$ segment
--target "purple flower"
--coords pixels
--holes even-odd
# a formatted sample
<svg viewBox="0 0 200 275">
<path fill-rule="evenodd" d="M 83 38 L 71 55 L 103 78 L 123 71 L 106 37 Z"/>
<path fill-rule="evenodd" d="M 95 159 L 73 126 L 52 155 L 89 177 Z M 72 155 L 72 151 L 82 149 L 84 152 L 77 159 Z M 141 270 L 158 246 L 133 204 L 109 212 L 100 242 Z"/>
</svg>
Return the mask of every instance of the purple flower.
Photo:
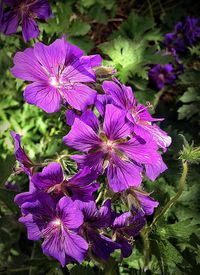
<svg viewBox="0 0 200 275">
<path fill-rule="evenodd" d="M 35 44 L 34 49 L 28 48 L 23 52 L 18 52 L 14 58 L 14 67 L 10 70 L 14 76 L 20 79 L 33 82 L 25 87 L 24 96 L 25 100 L 29 103 L 37 106 L 48 113 L 57 112 L 60 108 L 61 103 L 68 104 L 77 110 L 84 111 L 88 105 L 93 105 L 96 98 L 96 91 L 82 83 L 95 82 L 95 73 L 92 68 L 95 66 L 99 66 L 101 62 L 101 59 L 99 55 L 83 56 L 83 52 L 77 47 L 65 41 L 64 37 L 55 41 L 51 45 L 47 46 L 39 42 Z"/>
<path fill-rule="evenodd" d="M 92 171 L 89 167 L 85 167 L 75 175 L 68 179 L 64 179 L 62 168 L 60 164 L 55 162 L 51 162 L 47 167 L 43 168 L 42 172 L 36 173 L 32 176 L 31 180 L 35 187 L 40 190 L 44 192 L 51 193 L 62 196 L 64 194 L 68 196 L 72 197 L 73 200 L 79 199 L 83 201 L 88 201 L 93 200 L 92 194 L 99 188 L 99 183 L 94 183 L 97 177 L 97 173 Z"/>
<path fill-rule="evenodd" d="M 154 207 L 155 209 L 159 204 L 159 203 L 151 198 L 149 193 L 147 193 L 142 190 L 134 188 L 129 188 L 131 189 L 126 190 L 125 194 L 125 198 L 127 198 L 130 209 L 130 210 L 134 209 L 138 209 L 139 211 L 145 215 L 152 215 L 154 211 Z"/>
<path fill-rule="evenodd" d="M 111 97 L 115 105 L 125 111 L 127 120 L 129 121 L 132 127 L 135 134 L 141 137 L 145 140 L 152 140 L 160 147 L 165 151 L 167 147 L 171 144 L 171 138 L 154 123 L 152 125 L 152 122 L 158 121 L 163 119 L 156 119 L 152 117 L 148 111 L 148 105 L 147 107 L 137 103 L 132 90 L 131 87 L 128 87 L 122 84 L 115 79 L 116 82 L 106 81 L 103 82 L 103 88 L 106 94 Z M 160 157 L 158 163 L 162 163 Z M 163 165 L 163 171 L 165 170 Z"/>
<path fill-rule="evenodd" d="M 52 14 L 51 8 L 49 4 L 48 0 L 3 0 L 3 1 L 6 5 L 10 7 L 8 11 L 7 11 L 3 14 L 2 23 L 2 27 L 4 34 L 9 35 L 17 32 L 17 29 L 19 25 L 20 25 L 22 29 L 22 33 L 23 37 L 26 42 L 32 38 L 37 38 L 40 32 L 37 24 L 35 20 L 36 18 L 44 20 L 48 19 Z"/>
<path fill-rule="evenodd" d="M 34 165 L 32 161 L 29 158 L 21 146 L 21 139 L 20 135 L 15 133 L 14 131 L 10 131 L 12 137 L 14 141 L 15 151 L 15 156 L 17 161 L 19 161 L 22 172 L 23 170 L 26 174 L 31 175 L 32 175 L 33 171 L 33 167 Z"/>
<path fill-rule="evenodd" d="M 95 202 L 83 203 L 79 201 L 78 203 L 79 207 L 82 211 L 84 216 L 84 222 L 81 228 L 82 235 L 86 238 L 88 243 L 89 243 L 89 247 L 93 256 L 105 260 L 107 260 L 112 252 L 116 249 L 119 249 L 121 246 L 114 242 L 108 237 L 101 232 L 110 226 L 112 222 L 111 201 L 107 200 L 100 209 L 97 209 Z"/>
<path fill-rule="evenodd" d="M 134 213 L 134 214 L 130 212 L 126 212 L 120 215 L 117 215 L 115 219 L 114 218 L 113 226 L 114 234 L 117 244 L 118 242 L 121 246 L 121 256 L 122 258 L 131 256 L 132 250 L 132 246 L 134 241 L 134 237 L 137 236 L 145 224 L 145 218 L 139 211 Z"/>
<path fill-rule="evenodd" d="M 166 84 L 167 85 L 172 84 L 176 79 L 176 73 L 172 65 L 171 64 L 159 65 L 161 64 L 156 64 L 150 69 L 148 74 L 149 78 L 149 82 L 151 86 L 157 90 L 160 90 L 164 88 Z"/>
<path fill-rule="evenodd" d="M 157 151 L 157 145 L 151 140 L 145 141 L 141 138 L 137 136 L 130 137 L 130 128 L 126 121 L 126 113 L 113 105 L 109 104 L 106 107 L 104 122 L 102 127 L 101 127 L 97 118 L 91 111 L 88 110 L 83 122 L 83 115 L 81 119 L 76 118 L 70 131 L 63 139 L 65 144 L 80 151 L 86 153 L 82 155 L 75 155 L 71 157 L 78 163 L 80 168 L 87 166 L 101 173 L 103 173 L 106 168 L 107 172 L 108 182 L 114 192 L 119 192 L 132 186 L 136 187 L 140 185 L 141 181 L 141 173 L 146 167 L 146 173 L 149 178 L 154 180 L 158 175 L 166 169 L 166 167 L 160 155 Z"/>
<path fill-rule="evenodd" d="M 27 202 L 22 205 L 23 213 L 27 213 L 18 220 L 24 224 L 27 228 L 28 239 L 32 240 L 36 240 L 43 239 L 42 248 L 44 254 L 51 256 L 60 261 L 62 266 L 71 261 L 76 261 L 80 263 L 83 261 L 87 253 L 88 245 L 87 243 L 77 232 L 79 228 L 83 222 L 83 215 L 74 202 L 70 198 L 66 197 L 61 198 L 57 203 L 51 196 L 45 193 L 39 193 L 37 196 L 37 200 L 33 202 Z"/>
<path fill-rule="evenodd" d="M 168 49 L 169 51 L 173 52 L 182 53 L 186 51 L 187 47 L 191 47 L 197 40 L 200 36 L 200 29 L 199 20 L 196 18 L 188 16 L 186 19 L 185 23 L 181 22 L 178 22 L 175 27 L 174 31 L 175 32 L 169 33 L 165 35 L 164 44 Z"/>
</svg>

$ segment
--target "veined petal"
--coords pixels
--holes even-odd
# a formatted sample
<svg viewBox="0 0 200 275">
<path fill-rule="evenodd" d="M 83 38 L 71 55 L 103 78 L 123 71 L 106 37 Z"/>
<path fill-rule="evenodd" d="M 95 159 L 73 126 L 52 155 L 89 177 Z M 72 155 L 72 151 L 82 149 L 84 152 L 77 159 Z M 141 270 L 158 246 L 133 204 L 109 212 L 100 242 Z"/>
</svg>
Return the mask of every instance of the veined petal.
<svg viewBox="0 0 200 275">
<path fill-rule="evenodd" d="M 52 16 L 52 13 L 51 8 L 48 0 L 38 0 L 40 1 L 33 2 L 33 3 L 30 8 L 32 12 L 34 12 L 37 16 L 37 18 L 42 19 L 44 20 L 50 18 L 48 17 Z"/>
<path fill-rule="evenodd" d="M 121 108 L 127 110 L 134 107 L 136 103 L 136 101 L 133 95 L 132 89 L 129 87 L 127 87 L 119 82 L 120 86 L 115 82 L 111 81 L 104 81 L 102 86 L 106 94 L 112 97 L 113 100 L 116 105 Z"/>
<path fill-rule="evenodd" d="M 28 104 L 35 105 L 43 110 L 48 113 L 51 113 L 59 111 L 61 102 L 62 102 L 62 98 L 60 94 L 56 88 L 52 87 L 45 83 L 39 82 L 34 82 L 34 83 L 27 85 L 24 92 L 24 97 Z"/>
<path fill-rule="evenodd" d="M 63 172 L 60 164 L 56 162 L 52 162 L 44 168 L 43 168 L 42 172 L 37 173 L 33 175 L 31 179 L 34 184 L 37 188 L 42 190 L 45 191 L 49 189 L 50 187 L 54 186 L 63 182 Z"/>
<path fill-rule="evenodd" d="M 136 166 L 135 164 L 125 161 L 121 160 L 118 156 L 114 156 L 110 162 L 107 169 L 107 174 L 109 186 L 111 187 L 114 192 L 119 192 L 127 189 L 131 186 L 133 186 L 138 187 L 141 183 L 142 179 L 140 174 L 141 170 L 141 168 Z"/>
<path fill-rule="evenodd" d="M 83 222 L 83 215 L 76 205 L 71 199 L 71 198 L 64 196 L 59 201 L 57 205 L 56 212 L 57 210 L 58 215 L 62 222 L 67 228 L 72 229 L 76 229 L 80 227 L 80 226 Z"/>
<path fill-rule="evenodd" d="M 64 143 L 69 146 L 75 149 L 83 152 L 87 152 L 91 150 L 95 150 L 101 143 L 100 139 L 90 126 L 89 126 L 80 120 L 81 119 L 76 118 L 73 125 L 72 126 L 70 131 L 63 139 Z"/>
<path fill-rule="evenodd" d="M 87 154 L 81 155 L 75 155 L 71 156 L 71 160 L 72 159 L 77 162 L 78 166 L 78 167 L 82 169 L 83 167 L 87 166 L 91 168 L 100 173 L 102 172 L 105 155 L 102 151 L 97 151 L 99 152 L 92 152 Z"/>
<path fill-rule="evenodd" d="M 163 161 L 161 156 L 160 155 L 159 153 L 156 160 L 155 158 L 155 161 L 151 163 L 147 164 L 145 164 L 146 174 L 149 179 L 153 181 L 163 172 L 168 169 L 167 168 L 166 164 Z"/>
<path fill-rule="evenodd" d="M 135 127 L 134 128 L 134 132 L 138 135 L 145 139 L 152 139 L 157 143 L 158 147 L 160 147 L 165 151 L 166 151 L 166 147 L 169 147 L 171 143 L 171 137 L 167 135 L 167 133 L 162 130 L 154 123 L 153 125 L 145 124 L 138 125 Z"/>
<path fill-rule="evenodd" d="M 118 108 L 111 104 L 107 104 L 109 105 L 106 105 L 105 118 L 104 117 L 103 129 L 106 135 L 110 140 L 114 140 L 127 137 L 130 133 L 130 128 L 128 124 L 126 123 L 125 118 L 125 112 L 124 112 Z"/>
<path fill-rule="evenodd" d="M 26 17 L 22 19 L 22 34 L 25 42 L 29 41 L 32 38 L 37 38 L 40 32 L 40 31 L 36 22 L 32 17 Z"/>
<path fill-rule="evenodd" d="M 78 83 L 79 82 L 94 82 L 96 78 L 95 79 L 95 74 L 91 68 L 89 67 L 85 67 L 83 61 L 82 63 L 80 59 L 76 59 L 71 63 L 70 63 L 67 65 L 62 73 L 61 78 L 62 82 Z"/>
<path fill-rule="evenodd" d="M 77 110 L 81 111 L 85 111 L 88 105 L 93 105 L 96 99 L 97 94 L 96 91 L 87 86 L 83 84 L 76 83 L 71 86 L 61 87 L 60 89 L 62 92 L 63 96 L 68 104 Z"/>
<path fill-rule="evenodd" d="M 146 142 L 141 138 L 137 136 L 136 137 L 132 137 L 129 141 L 122 143 L 121 143 L 117 145 L 117 148 L 122 151 L 131 159 L 139 163 L 140 164 L 149 164 L 153 163 L 159 158 L 159 154 L 157 152 L 157 145 L 153 142 L 150 141 Z"/>
<path fill-rule="evenodd" d="M 42 238 L 42 236 L 41 229 L 39 227 L 32 214 L 28 214 L 24 216 L 23 215 L 20 219 L 19 217 L 19 221 L 25 225 L 27 229 L 27 233 L 29 241 L 30 240 L 38 240 Z"/>
<path fill-rule="evenodd" d="M 13 11 L 8 11 L 3 14 L 2 22 L 2 26 L 1 27 L 4 33 L 4 34 L 9 35 L 15 33 L 17 30 L 19 22 L 19 14 Z"/>
<path fill-rule="evenodd" d="M 45 72 L 40 65 L 37 60 L 34 54 L 34 50 L 32 48 L 28 48 L 22 52 L 17 52 L 14 57 L 14 66 L 15 67 L 11 68 L 11 73 L 16 77 L 23 80 L 32 81 L 48 81 L 48 78 Z"/>
<path fill-rule="evenodd" d="M 51 74 L 58 74 L 58 70 L 61 69 L 61 71 L 64 67 L 67 61 L 71 58 L 72 52 L 71 45 L 65 41 L 64 37 L 60 39 L 57 39 L 51 44 L 47 46 L 42 43 L 39 42 L 35 44 L 34 49 L 34 53 L 39 63 Z"/>
<path fill-rule="evenodd" d="M 131 215 L 132 214 L 128 211 L 129 212 L 124 212 L 124 213 L 118 216 L 114 219 L 113 226 L 115 228 L 120 228 L 124 227 L 128 225 L 128 221 Z"/>
<path fill-rule="evenodd" d="M 91 127 L 96 133 L 98 133 L 100 126 L 99 120 L 98 119 L 94 113 L 91 110 L 87 110 L 82 114 L 80 119 L 85 123 Z"/>
</svg>

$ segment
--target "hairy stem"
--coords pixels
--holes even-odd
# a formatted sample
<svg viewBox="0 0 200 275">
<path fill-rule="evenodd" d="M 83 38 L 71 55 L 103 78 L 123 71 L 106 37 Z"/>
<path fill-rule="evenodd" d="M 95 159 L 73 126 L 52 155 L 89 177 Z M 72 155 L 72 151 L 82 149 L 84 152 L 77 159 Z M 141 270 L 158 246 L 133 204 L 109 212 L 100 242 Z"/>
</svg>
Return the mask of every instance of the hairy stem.
<svg viewBox="0 0 200 275">
<path fill-rule="evenodd" d="M 160 213 L 157 214 L 150 225 L 146 228 L 145 228 L 143 233 L 142 234 L 143 241 L 144 245 L 144 270 L 146 270 L 148 269 L 149 259 L 150 249 L 149 238 L 149 234 L 152 232 L 153 228 L 161 217 L 163 217 L 168 210 L 175 204 L 180 197 L 183 191 L 185 185 L 188 172 L 188 165 L 187 161 L 182 161 L 183 171 L 181 177 L 179 181 L 178 190 L 175 196 L 171 198 L 163 208 Z"/>
<path fill-rule="evenodd" d="M 186 161 L 183 161 L 182 163 L 183 167 L 183 171 L 180 180 L 179 179 L 178 191 L 174 197 L 172 197 L 164 207 L 160 213 L 155 217 L 149 228 L 149 232 L 151 231 L 153 227 L 162 216 L 174 205 L 181 195 L 183 191 L 185 185 L 188 172 L 188 165 Z"/>
</svg>

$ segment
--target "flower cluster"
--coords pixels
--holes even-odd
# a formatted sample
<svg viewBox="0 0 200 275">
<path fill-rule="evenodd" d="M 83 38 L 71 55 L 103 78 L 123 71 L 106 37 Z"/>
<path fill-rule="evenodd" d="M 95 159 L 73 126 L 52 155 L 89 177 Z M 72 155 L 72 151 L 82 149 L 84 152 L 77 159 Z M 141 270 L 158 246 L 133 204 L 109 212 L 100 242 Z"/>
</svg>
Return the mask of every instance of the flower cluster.
<svg viewBox="0 0 200 275">
<path fill-rule="evenodd" d="M 183 53 L 196 42 L 199 37 L 200 39 L 200 29 L 199 20 L 196 18 L 188 16 L 185 22 L 178 22 L 175 26 L 174 30 L 172 33 L 168 33 L 165 35 L 164 44 L 166 48 L 170 51 L 174 53 Z"/>
<path fill-rule="evenodd" d="M 192 46 L 197 40 L 200 36 L 200 30 L 199 19 L 188 16 L 185 22 L 179 22 L 175 25 L 174 32 L 166 34 L 164 39 L 163 44 L 166 49 L 166 54 L 169 54 L 175 57 L 175 61 L 176 65 L 169 64 L 161 65 L 159 64 L 153 65 L 149 71 L 149 83 L 152 88 L 156 90 L 162 90 L 166 85 L 173 84 L 179 74 L 183 72 L 183 66 L 180 61 L 179 55 L 184 53 L 187 49 L 187 48 Z"/>
<path fill-rule="evenodd" d="M 68 175 L 59 159 L 43 164 L 43 169 L 38 169 L 39 164 L 35 164 L 28 156 L 22 147 L 20 135 L 11 132 L 15 145 L 15 155 L 20 165 L 18 172 L 23 171 L 28 175 L 30 182 L 29 192 L 18 194 L 15 198 L 15 202 L 20 206 L 22 215 L 19 221 L 26 226 L 29 240 L 42 240 L 42 249 L 44 254 L 51 256 L 58 260 L 62 266 L 70 262 L 81 262 L 88 256 L 105 261 L 115 249 L 121 250 L 121 257 L 128 257 L 131 253 L 134 238 L 139 234 L 145 223 L 145 217 L 153 213 L 158 204 L 150 195 L 143 190 L 142 181 L 144 176 L 153 181 L 167 168 L 162 159 L 161 153 L 166 151 L 171 142 L 171 138 L 156 124 L 163 119 L 153 118 L 149 112 L 149 104 L 145 106 L 138 103 L 131 88 L 122 84 L 114 77 L 110 77 L 109 81 L 103 81 L 96 76 L 97 67 L 102 65 L 100 55 L 84 56 L 82 50 L 67 42 L 64 37 L 47 46 L 37 42 L 33 48 L 28 48 L 22 52 L 18 52 L 14 58 L 14 67 L 10 70 L 14 76 L 23 80 L 31 82 L 25 87 L 24 98 L 29 103 L 37 106 L 48 113 L 66 109 L 66 121 L 71 127 L 63 138 L 65 145 L 81 153 L 69 155 L 71 162 L 77 162 L 77 173 L 73 175 Z M 119 202 L 124 203 L 127 211 L 120 213 L 116 212 L 113 206 Z M 119 199 L 115 200 L 116 192 Z"/>
<path fill-rule="evenodd" d="M 35 19 L 45 20 L 52 16 L 52 12 L 48 0 L 2 0 L 2 3 L 0 5 L 0 30 L 6 35 L 10 35 L 16 33 L 19 25 L 21 26 L 23 38 L 25 42 L 26 42 L 32 38 L 37 38 L 40 32 L 37 24 Z M 3 11 L 3 3 L 6 9 Z"/>
</svg>

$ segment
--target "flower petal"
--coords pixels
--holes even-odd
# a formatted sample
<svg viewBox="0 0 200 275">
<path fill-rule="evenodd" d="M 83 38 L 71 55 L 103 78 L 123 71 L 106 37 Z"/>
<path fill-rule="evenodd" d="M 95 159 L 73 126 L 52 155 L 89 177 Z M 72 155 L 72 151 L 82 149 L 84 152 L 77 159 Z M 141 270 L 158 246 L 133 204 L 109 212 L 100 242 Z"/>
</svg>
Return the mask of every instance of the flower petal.
<svg viewBox="0 0 200 275">
<path fill-rule="evenodd" d="M 14 66 L 15 67 L 11 68 L 11 73 L 16 77 L 23 80 L 32 81 L 48 81 L 47 75 L 40 65 L 35 57 L 34 52 L 35 51 L 31 48 L 28 48 L 22 52 L 17 52 L 14 57 Z"/>
<path fill-rule="evenodd" d="M 97 152 L 92 152 L 87 154 L 81 155 L 75 155 L 71 156 L 71 160 L 72 159 L 77 162 L 79 168 L 84 168 L 86 166 L 91 167 L 89 168 L 93 169 L 99 173 L 101 173 L 103 168 L 103 164 L 105 156 L 103 152 L 99 151 Z"/>
<path fill-rule="evenodd" d="M 82 114 L 80 119 L 85 123 L 91 127 L 96 133 L 98 133 L 100 125 L 99 121 L 95 114 L 90 110 L 85 111 L 83 114 Z"/>
<path fill-rule="evenodd" d="M 45 191 L 54 186 L 63 182 L 63 173 L 62 168 L 60 164 L 56 162 L 52 162 L 44 168 L 43 168 L 42 172 L 37 173 L 33 175 L 31 179 L 34 184 L 37 188 L 42 190 Z"/>
<path fill-rule="evenodd" d="M 139 163 L 140 164 L 150 164 L 156 162 L 159 157 L 159 153 L 157 153 L 157 145 L 153 142 L 148 140 L 148 142 L 146 142 L 141 138 L 138 136 L 134 136 L 136 137 L 133 137 L 128 141 L 117 145 L 117 148 L 122 151 L 131 159 Z"/>
<path fill-rule="evenodd" d="M 39 227 L 32 214 L 28 214 L 24 216 L 23 215 L 20 219 L 19 217 L 19 221 L 25 225 L 27 229 L 27 233 L 29 241 L 30 240 L 38 240 L 42 238 L 42 236 L 41 229 Z"/>
<path fill-rule="evenodd" d="M 119 107 L 123 109 L 128 110 L 134 107 L 136 103 L 135 97 L 133 95 L 132 89 L 129 87 L 125 87 L 127 86 L 123 85 L 117 81 L 117 83 L 112 81 L 104 81 L 102 86 L 104 90 L 107 95 L 111 96 L 115 104 Z"/>
<path fill-rule="evenodd" d="M 89 126 L 80 120 L 81 119 L 76 118 L 73 125 L 72 126 L 70 131 L 63 139 L 64 143 L 69 146 L 75 149 L 83 152 L 87 152 L 93 149 L 96 149 L 101 142 L 99 138 L 90 126 Z"/>
<path fill-rule="evenodd" d="M 49 86 L 46 83 L 38 82 L 37 82 L 27 85 L 24 92 L 24 97 L 28 104 L 35 105 L 43 110 L 48 113 L 51 113 L 59 111 L 62 98 L 60 94 L 56 88 Z"/>
<path fill-rule="evenodd" d="M 118 108 L 111 104 L 107 104 L 109 105 L 106 105 L 106 109 L 104 121 L 103 125 L 103 129 L 105 133 L 110 140 L 114 140 L 127 137 L 130 133 L 130 129 L 128 124 L 126 123 L 125 118 L 125 112 L 124 112 Z"/>
<path fill-rule="evenodd" d="M 40 32 L 37 24 L 35 20 L 31 17 L 26 17 L 22 19 L 22 34 L 25 42 L 29 41 L 32 38 L 37 38 Z"/>
<path fill-rule="evenodd" d="M 83 222 L 83 215 L 74 202 L 68 197 L 64 196 L 59 201 L 56 209 L 59 217 L 62 221 L 62 222 L 67 228 L 72 229 L 77 229 Z"/>
<path fill-rule="evenodd" d="M 78 84 L 74 84 L 71 86 L 64 86 L 60 88 L 61 92 L 62 92 L 63 96 L 68 104 L 77 110 L 81 111 L 85 111 L 88 105 L 93 105 L 96 99 L 96 95 L 97 95 L 96 91 L 87 86 L 83 84 L 80 84 L 76 83 Z"/>
<path fill-rule="evenodd" d="M 3 14 L 2 22 L 2 26 L 1 27 L 4 33 L 4 34 L 9 35 L 15 33 L 17 30 L 19 22 L 19 14 L 13 11 L 8 11 Z"/>
<path fill-rule="evenodd" d="M 114 192 L 120 192 L 127 189 L 131 186 L 135 186 L 136 187 L 140 185 L 142 180 L 140 173 L 141 172 L 141 168 L 136 166 L 135 164 L 125 161 L 121 160 L 119 157 L 115 156 L 109 164 L 107 170 L 107 174 L 109 186 L 111 187 Z"/>
<path fill-rule="evenodd" d="M 158 154 L 157 160 L 156 158 L 155 161 L 151 163 L 147 164 L 145 164 L 146 174 L 149 179 L 153 181 L 163 172 L 168 169 L 167 168 L 166 164 L 163 161 L 161 156 Z"/>
</svg>

